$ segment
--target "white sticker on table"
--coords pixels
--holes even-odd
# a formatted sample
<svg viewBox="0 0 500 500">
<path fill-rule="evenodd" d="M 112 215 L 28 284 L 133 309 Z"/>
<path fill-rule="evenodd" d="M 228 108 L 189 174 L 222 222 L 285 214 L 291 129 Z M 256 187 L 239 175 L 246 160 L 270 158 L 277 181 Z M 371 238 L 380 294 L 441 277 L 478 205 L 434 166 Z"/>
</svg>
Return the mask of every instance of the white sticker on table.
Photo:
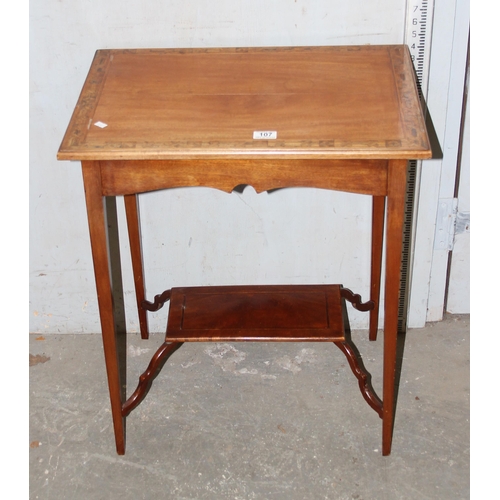
<svg viewBox="0 0 500 500">
<path fill-rule="evenodd" d="M 254 131 L 253 134 L 253 139 L 260 140 L 268 140 L 277 139 L 277 131 Z"/>
</svg>

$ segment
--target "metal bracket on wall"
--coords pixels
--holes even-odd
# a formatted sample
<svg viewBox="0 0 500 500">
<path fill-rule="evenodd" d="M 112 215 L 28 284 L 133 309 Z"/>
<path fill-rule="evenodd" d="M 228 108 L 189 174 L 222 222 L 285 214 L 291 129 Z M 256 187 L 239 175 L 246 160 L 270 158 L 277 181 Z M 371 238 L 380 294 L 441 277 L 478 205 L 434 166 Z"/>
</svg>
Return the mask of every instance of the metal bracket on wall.
<svg viewBox="0 0 500 500">
<path fill-rule="evenodd" d="M 452 199 L 441 199 L 439 200 L 436 224 L 436 228 L 434 244 L 434 250 L 443 250 L 452 251 L 454 244 L 455 230 L 458 208 L 458 201 L 457 197 Z"/>
</svg>

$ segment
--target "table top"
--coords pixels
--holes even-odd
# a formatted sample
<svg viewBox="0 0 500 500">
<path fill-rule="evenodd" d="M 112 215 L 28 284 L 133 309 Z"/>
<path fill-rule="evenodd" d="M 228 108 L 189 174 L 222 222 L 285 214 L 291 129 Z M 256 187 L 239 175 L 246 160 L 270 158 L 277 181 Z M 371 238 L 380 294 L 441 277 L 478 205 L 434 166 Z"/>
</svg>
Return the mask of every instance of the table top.
<svg viewBox="0 0 500 500">
<path fill-rule="evenodd" d="M 431 152 L 418 95 L 409 51 L 405 45 L 372 46 L 190 49 L 158 49 L 100 50 L 96 53 L 58 154 L 59 160 L 132 160 L 218 158 L 302 158 L 415 159 L 430 158 Z"/>
</svg>

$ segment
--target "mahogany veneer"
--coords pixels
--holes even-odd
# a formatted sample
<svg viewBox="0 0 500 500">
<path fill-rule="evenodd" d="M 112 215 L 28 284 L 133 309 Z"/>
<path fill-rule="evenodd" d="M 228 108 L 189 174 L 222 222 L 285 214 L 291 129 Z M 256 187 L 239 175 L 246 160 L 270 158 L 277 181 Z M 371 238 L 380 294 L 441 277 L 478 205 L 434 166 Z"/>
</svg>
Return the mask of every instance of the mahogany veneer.
<svg viewBox="0 0 500 500">
<path fill-rule="evenodd" d="M 342 316 L 340 286 L 331 285 L 303 286 L 251 286 L 174 288 L 171 295 L 166 340 L 171 341 L 332 341 L 344 340 L 344 328 Z"/>
</svg>

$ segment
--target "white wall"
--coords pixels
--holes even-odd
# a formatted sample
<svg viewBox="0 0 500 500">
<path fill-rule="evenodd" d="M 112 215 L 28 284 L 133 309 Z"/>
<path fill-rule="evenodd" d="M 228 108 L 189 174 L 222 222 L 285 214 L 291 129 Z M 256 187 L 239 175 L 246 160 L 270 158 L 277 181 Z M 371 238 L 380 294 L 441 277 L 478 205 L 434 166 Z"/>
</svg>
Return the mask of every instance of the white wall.
<svg viewBox="0 0 500 500">
<path fill-rule="evenodd" d="M 30 5 L 30 110 L 30 331 L 45 333 L 88 333 L 100 331 L 80 167 L 77 162 L 56 162 L 56 153 L 95 51 L 101 48 L 168 47 L 386 44 L 403 43 L 406 1 L 402 0 L 274 0 L 220 0 L 216 1 L 132 0 L 111 1 L 93 0 L 38 0 Z M 140 203 L 143 227 L 146 288 L 149 298 L 171 286 L 217 284 L 288 283 L 339 282 L 367 298 L 369 281 L 370 199 L 364 196 L 307 189 L 292 189 L 258 195 L 249 187 L 242 193 L 228 194 L 204 188 L 166 190 L 141 196 Z M 123 202 L 118 201 L 123 244 L 125 302 L 129 311 L 134 310 L 134 297 L 123 217 Z M 150 320 L 151 331 L 165 331 L 165 317 L 162 311 Z M 354 328 L 367 327 L 367 316 L 354 312 L 350 322 Z M 128 331 L 138 331 L 136 313 L 127 317 Z"/>
<path fill-rule="evenodd" d="M 441 240 L 437 206 L 449 204 L 451 207 L 454 196 L 459 153 L 460 133 L 467 54 L 467 48 L 469 29 L 469 0 L 439 0 L 434 3 L 433 25 L 427 103 L 434 128 L 442 153 L 442 157 L 423 161 L 420 185 L 420 195 L 415 243 L 416 266 L 414 271 L 410 302 L 409 327 L 423 327 L 426 321 L 438 321 L 443 318 L 448 272 L 449 249 L 439 244 Z M 454 312 L 468 312 L 465 303 Z"/>
</svg>

